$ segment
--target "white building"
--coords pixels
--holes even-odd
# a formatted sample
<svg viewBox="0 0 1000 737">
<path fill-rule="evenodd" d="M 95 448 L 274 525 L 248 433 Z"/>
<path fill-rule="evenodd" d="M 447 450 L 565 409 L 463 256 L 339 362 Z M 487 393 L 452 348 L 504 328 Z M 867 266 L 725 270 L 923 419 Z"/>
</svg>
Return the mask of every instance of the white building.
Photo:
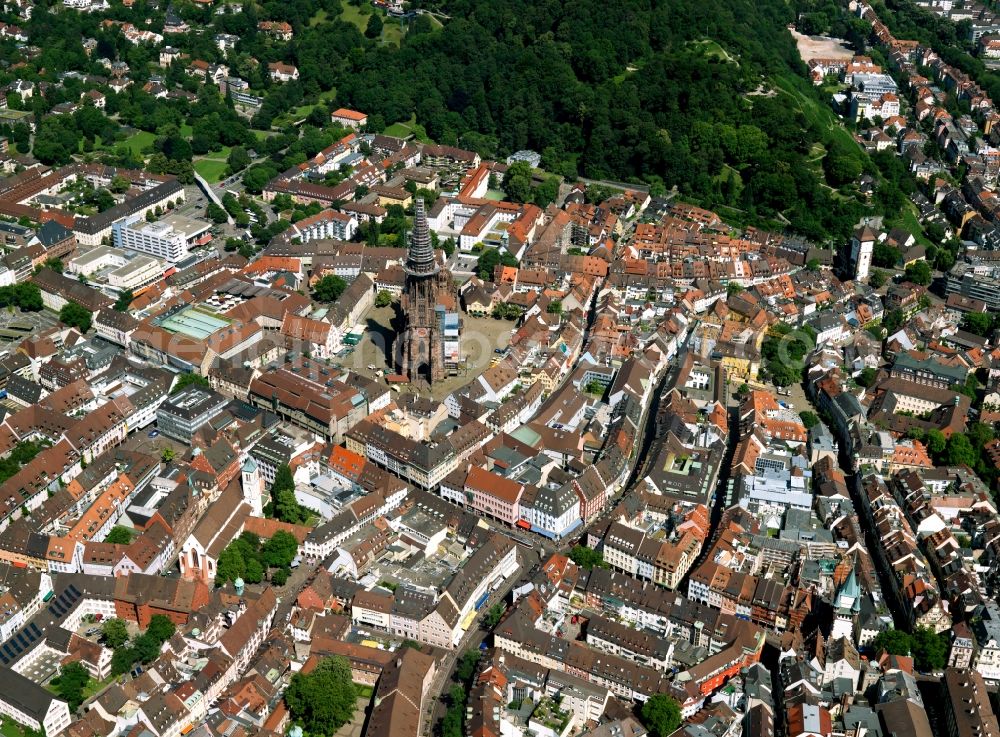
<svg viewBox="0 0 1000 737">
<path fill-rule="evenodd" d="M 147 223 L 139 215 L 114 224 L 112 228 L 115 245 L 121 248 L 127 248 L 154 256 L 170 262 L 177 262 L 187 257 L 190 249 L 208 242 L 211 238 L 209 223 L 191 219 L 180 215 L 172 214 L 156 222 Z"/>
<path fill-rule="evenodd" d="M 54 737 L 70 725 L 70 715 L 67 703 L 57 698 L 46 689 L 12 670 L 0 667 L 0 682 L 3 686 L 0 690 L 0 715 L 32 729 L 42 731 L 49 737 Z"/>
<path fill-rule="evenodd" d="M 264 484 L 259 471 L 258 465 L 252 456 L 248 455 L 242 467 L 241 474 L 241 485 L 244 501 L 250 506 L 252 516 L 263 517 L 263 506 L 262 498 L 265 492 Z"/>
<path fill-rule="evenodd" d="M 855 232 L 852 237 L 850 255 L 854 280 L 862 281 L 868 278 L 870 271 L 875 239 L 875 235 L 867 226 Z"/>
<path fill-rule="evenodd" d="M 579 499 L 572 485 L 568 484 L 558 488 L 540 487 L 531 499 L 522 500 L 520 507 L 521 518 L 529 523 L 533 531 L 559 540 L 581 524 Z"/>
<path fill-rule="evenodd" d="M 70 260 L 68 267 L 71 273 L 105 283 L 115 291 L 134 290 L 162 279 L 164 272 L 163 264 L 155 258 L 125 251 L 107 246 L 99 246 Z"/>
<path fill-rule="evenodd" d="M 333 239 L 347 241 L 352 240 L 357 231 L 358 221 L 354 216 L 345 214 L 331 209 L 326 209 L 314 215 L 294 223 L 286 234 L 292 238 L 297 238 L 303 243 L 316 239 Z"/>
</svg>

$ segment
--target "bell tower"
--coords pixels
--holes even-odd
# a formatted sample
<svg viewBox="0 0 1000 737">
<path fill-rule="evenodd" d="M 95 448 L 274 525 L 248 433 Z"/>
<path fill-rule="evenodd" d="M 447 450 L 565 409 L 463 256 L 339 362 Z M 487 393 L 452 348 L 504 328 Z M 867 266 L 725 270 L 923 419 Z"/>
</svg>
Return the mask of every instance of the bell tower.
<svg viewBox="0 0 1000 737">
<path fill-rule="evenodd" d="M 252 457 L 248 456 L 242 467 L 241 483 L 244 500 L 250 505 L 253 517 L 263 517 L 263 498 L 264 487 L 257 463 Z"/>
<path fill-rule="evenodd" d="M 452 289 L 450 272 L 438 264 L 432 245 L 423 198 L 417 198 L 414 204 L 414 223 L 411 231 L 407 259 L 404 265 L 405 285 L 401 301 L 405 326 L 397 344 L 397 363 L 400 373 L 407 376 L 411 381 L 422 380 L 432 383 L 445 378 L 445 364 L 443 330 L 443 310 L 438 309 L 442 297 Z"/>
</svg>

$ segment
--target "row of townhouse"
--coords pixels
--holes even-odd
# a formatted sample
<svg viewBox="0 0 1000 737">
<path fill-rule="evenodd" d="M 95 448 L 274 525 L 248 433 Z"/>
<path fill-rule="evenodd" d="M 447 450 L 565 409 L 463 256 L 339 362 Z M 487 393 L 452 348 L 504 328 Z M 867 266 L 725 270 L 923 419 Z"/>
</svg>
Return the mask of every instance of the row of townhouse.
<svg viewBox="0 0 1000 737">
<path fill-rule="evenodd" d="M 17 473 L 0 486 L 0 531 L 13 520 L 20 517 L 25 509 L 30 512 L 37 510 L 61 484 L 68 484 L 89 464 L 106 452 L 122 444 L 131 431 L 149 424 L 152 411 L 166 398 L 169 383 L 155 383 L 133 394 L 138 404 L 123 396 L 111 399 L 79 418 L 69 417 L 35 404 L 5 418 L 0 433 L 6 433 L 7 453 L 19 442 L 41 440 L 53 444 L 43 450 Z"/>
<path fill-rule="evenodd" d="M 938 633 L 951 629 L 952 618 L 948 602 L 943 599 L 925 557 L 920 550 L 916 536 L 902 509 L 883 480 L 877 474 L 869 473 L 855 476 L 856 491 L 862 503 L 864 514 L 873 527 L 875 539 L 880 543 L 876 547 L 875 555 L 883 567 L 890 572 L 891 592 L 901 610 L 909 617 L 911 626 L 928 626 Z"/>
<path fill-rule="evenodd" d="M 675 590 L 700 554 L 704 541 L 704 530 L 700 535 L 695 531 L 685 532 L 674 539 L 667 540 L 659 536 L 616 521 L 611 523 L 604 534 L 601 548 L 607 565 L 631 575 Z"/>
<path fill-rule="evenodd" d="M 321 561 L 334 553 L 341 544 L 362 529 L 388 514 L 402 503 L 407 496 L 408 490 L 405 484 L 399 483 L 387 493 L 383 491 L 373 491 L 351 502 L 333 517 L 311 531 L 307 536 L 303 544 L 303 554 L 310 560 Z"/>
<path fill-rule="evenodd" d="M 448 584 L 437 596 L 404 588 L 393 594 L 359 590 L 351 602 L 351 618 L 354 623 L 375 628 L 442 648 L 449 649 L 456 647 L 471 623 L 473 614 L 480 609 L 491 591 L 518 570 L 517 546 L 510 538 L 494 533 L 470 556 Z"/>
<path fill-rule="evenodd" d="M 591 626 L 595 625 L 593 642 L 566 642 L 540 626 L 546 605 L 539 589 L 520 599 L 515 609 L 494 633 L 496 647 L 541 666 L 565 671 L 606 688 L 620 698 L 643 702 L 655 693 L 670 693 L 681 705 L 683 716 L 688 717 L 697 712 L 708 698 L 742 670 L 759 659 L 764 640 L 764 633 L 752 624 L 731 619 L 723 621 L 716 615 L 690 621 L 690 615 L 697 613 L 689 600 L 660 591 L 673 599 L 657 615 L 671 624 L 665 635 L 658 635 L 652 630 L 644 632 L 641 624 L 629 619 L 639 630 L 622 629 L 590 615 Z M 627 610 L 630 605 L 643 610 L 646 603 L 627 599 L 630 592 L 644 598 L 646 593 L 641 586 L 631 591 L 621 590 L 616 597 L 604 599 L 602 604 L 587 596 L 586 606 L 601 607 L 610 613 Z M 663 662 L 680 672 L 671 682 L 664 675 Z M 676 664 L 673 658 L 683 650 L 689 654 Z M 702 642 L 711 643 L 711 648 L 703 649 Z"/>
</svg>

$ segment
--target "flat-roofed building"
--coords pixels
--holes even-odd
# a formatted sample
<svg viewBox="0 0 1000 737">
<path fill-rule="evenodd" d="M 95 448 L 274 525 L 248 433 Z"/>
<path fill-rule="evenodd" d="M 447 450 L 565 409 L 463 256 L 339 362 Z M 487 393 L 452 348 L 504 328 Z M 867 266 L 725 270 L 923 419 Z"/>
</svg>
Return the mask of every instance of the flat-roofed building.
<svg viewBox="0 0 1000 737">
<path fill-rule="evenodd" d="M 190 443 L 192 437 L 199 428 L 222 413 L 229 401 L 226 397 L 210 389 L 192 386 L 167 400 L 157 409 L 157 426 L 164 435 L 185 443 Z"/>
<path fill-rule="evenodd" d="M 134 290 L 162 279 L 164 272 L 163 263 L 150 256 L 129 252 L 107 246 L 98 246 L 71 259 L 68 265 L 70 272 L 90 278 L 95 281 L 105 283 L 110 287 L 117 291 Z"/>
<path fill-rule="evenodd" d="M 177 214 L 172 214 L 150 224 L 138 215 L 114 224 L 112 228 L 115 246 L 126 248 L 142 252 L 172 262 L 180 261 L 187 257 L 190 249 L 202 245 L 211 239 L 211 223 L 196 220 Z"/>
</svg>

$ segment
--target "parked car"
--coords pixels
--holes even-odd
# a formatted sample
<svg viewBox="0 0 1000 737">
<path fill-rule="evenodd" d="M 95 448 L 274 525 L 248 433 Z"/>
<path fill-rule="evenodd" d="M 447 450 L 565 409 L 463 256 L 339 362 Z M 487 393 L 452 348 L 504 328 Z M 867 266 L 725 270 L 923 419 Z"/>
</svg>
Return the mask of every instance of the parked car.
<svg viewBox="0 0 1000 737">
<path fill-rule="evenodd" d="M 149 438 L 154 438 L 158 436 L 159 435 L 159 431 L 155 429 L 149 432 L 148 435 Z"/>
</svg>

